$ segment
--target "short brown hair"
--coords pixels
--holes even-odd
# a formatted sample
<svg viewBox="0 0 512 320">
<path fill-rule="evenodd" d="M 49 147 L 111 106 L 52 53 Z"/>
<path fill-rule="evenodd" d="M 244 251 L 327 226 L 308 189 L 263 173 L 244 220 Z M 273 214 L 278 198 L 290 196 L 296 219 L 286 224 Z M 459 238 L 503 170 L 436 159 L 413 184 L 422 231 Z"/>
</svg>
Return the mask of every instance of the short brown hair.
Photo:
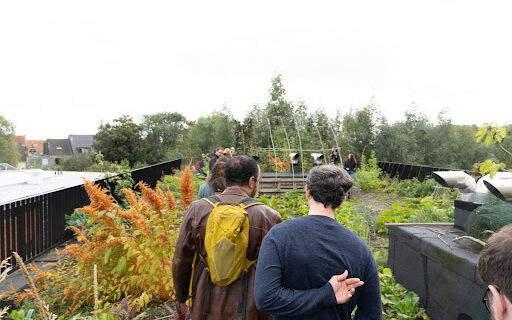
<svg viewBox="0 0 512 320">
<path fill-rule="evenodd" d="M 323 204 L 326 209 L 329 205 L 333 209 L 335 209 L 344 201 L 345 195 L 352 186 L 353 184 L 352 180 L 346 171 L 334 165 L 323 165 L 312 168 L 308 174 L 306 182 L 310 193 L 314 200 Z"/>
<path fill-rule="evenodd" d="M 512 303 L 512 224 L 510 224 L 502 228 L 490 237 L 485 247 L 480 254 L 478 264 L 478 270 L 481 278 L 486 285 L 493 285 L 499 288 L 501 293 L 504 294 Z"/>
</svg>

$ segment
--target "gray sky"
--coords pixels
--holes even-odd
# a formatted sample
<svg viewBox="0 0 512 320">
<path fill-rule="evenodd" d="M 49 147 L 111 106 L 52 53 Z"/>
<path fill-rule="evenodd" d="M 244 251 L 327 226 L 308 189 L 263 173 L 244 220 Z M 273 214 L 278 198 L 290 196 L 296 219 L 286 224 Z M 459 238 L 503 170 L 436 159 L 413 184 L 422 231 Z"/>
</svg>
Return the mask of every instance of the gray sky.
<svg viewBox="0 0 512 320">
<path fill-rule="evenodd" d="M 227 105 L 238 119 L 254 104 L 263 104 L 267 101 L 271 78 L 281 72 L 290 101 L 304 101 L 311 110 L 322 106 L 330 116 L 338 107 L 345 111 L 366 105 L 372 96 L 384 115 L 391 121 L 402 120 L 404 111 L 414 102 L 434 121 L 441 109 L 447 109 L 454 123 L 512 123 L 512 25 L 510 1 L 412 1 L 266 1 L 246 2 L 242 1 L 18 1 L 0 0 L 0 114 L 16 124 L 17 134 L 25 134 L 30 139 L 65 138 L 69 134 L 95 134 L 100 121 L 109 121 L 126 113 L 139 120 L 142 115 L 165 111 L 179 111 L 191 120 Z"/>
</svg>

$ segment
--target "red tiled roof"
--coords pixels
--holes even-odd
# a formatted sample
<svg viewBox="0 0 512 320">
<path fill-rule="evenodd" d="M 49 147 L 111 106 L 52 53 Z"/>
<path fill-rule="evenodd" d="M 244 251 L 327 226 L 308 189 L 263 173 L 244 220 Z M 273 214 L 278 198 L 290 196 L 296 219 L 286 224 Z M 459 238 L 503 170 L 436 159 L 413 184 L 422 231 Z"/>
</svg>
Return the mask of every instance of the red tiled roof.
<svg viewBox="0 0 512 320">
<path fill-rule="evenodd" d="M 25 135 L 21 136 L 15 136 L 16 143 L 18 144 L 23 143 L 24 146 L 25 144 Z"/>
<path fill-rule="evenodd" d="M 45 152 L 44 151 L 44 146 L 45 140 L 26 140 L 26 147 L 28 152 L 31 153 L 37 153 L 37 154 Z M 36 151 L 35 152 L 33 151 L 31 152 L 32 149 Z"/>
</svg>

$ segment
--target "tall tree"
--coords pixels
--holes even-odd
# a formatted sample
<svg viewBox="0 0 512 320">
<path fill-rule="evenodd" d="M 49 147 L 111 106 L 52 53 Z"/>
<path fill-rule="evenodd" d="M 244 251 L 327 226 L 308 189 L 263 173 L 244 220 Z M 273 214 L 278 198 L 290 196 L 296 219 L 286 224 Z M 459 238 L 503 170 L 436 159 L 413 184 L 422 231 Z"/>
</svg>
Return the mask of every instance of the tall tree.
<svg viewBox="0 0 512 320">
<path fill-rule="evenodd" d="M 132 118 L 126 114 L 121 117 L 113 120 L 112 124 L 108 123 L 100 125 L 98 133 L 96 135 L 96 140 L 94 148 L 103 154 L 105 159 L 106 160 L 119 163 L 124 159 L 128 160 L 132 167 L 136 162 L 143 162 L 148 159 L 145 153 L 146 149 L 142 135 L 142 127 L 134 122 Z"/>
<path fill-rule="evenodd" d="M 151 164 L 163 161 L 166 155 L 173 151 L 178 143 L 183 140 L 187 127 L 186 118 L 181 114 L 177 112 L 169 113 L 168 111 L 159 113 L 143 116 L 142 127 L 146 149 L 149 156 L 146 160 L 147 163 Z"/>
<path fill-rule="evenodd" d="M 236 124 L 230 114 L 225 111 L 215 111 L 208 116 L 200 117 L 193 125 L 192 123 L 184 139 L 177 148 L 177 154 L 186 159 L 194 157 L 198 157 L 203 153 L 210 153 L 215 147 L 228 147 L 235 146 L 235 132 Z"/>
<path fill-rule="evenodd" d="M 0 115 L 0 163 L 4 162 L 16 167 L 18 163 L 19 158 L 19 154 L 17 145 L 15 139 L 14 132 L 14 125 L 9 121 Z"/>
<path fill-rule="evenodd" d="M 378 126 L 379 119 L 377 110 L 372 100 L 368 105 L 355 111 L 352 111 L 345 115 L 342 122 L 343 149 L 348 153 L 352 153 L 356 155 L 356 157 L 360 157 L 364 154 L 365 156 L 369 157 L 374 147 L 376 136 L 378 132 Z"/>
</svg>

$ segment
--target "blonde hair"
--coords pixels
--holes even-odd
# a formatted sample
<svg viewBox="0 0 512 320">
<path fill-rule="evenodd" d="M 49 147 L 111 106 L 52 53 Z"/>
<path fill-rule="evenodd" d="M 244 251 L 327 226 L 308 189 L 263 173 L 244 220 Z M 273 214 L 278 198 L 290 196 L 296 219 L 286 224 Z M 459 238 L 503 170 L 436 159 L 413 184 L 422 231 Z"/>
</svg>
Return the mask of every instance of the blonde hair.
<svg viewBox="0 0 512 320">
<path fill-rule="evenodd" d="M 225 148 L 223 152 L 223 153 L 226 157 L 231 158 L 232 156 L 232 152 L 230 148 Z"/>
</svg>

